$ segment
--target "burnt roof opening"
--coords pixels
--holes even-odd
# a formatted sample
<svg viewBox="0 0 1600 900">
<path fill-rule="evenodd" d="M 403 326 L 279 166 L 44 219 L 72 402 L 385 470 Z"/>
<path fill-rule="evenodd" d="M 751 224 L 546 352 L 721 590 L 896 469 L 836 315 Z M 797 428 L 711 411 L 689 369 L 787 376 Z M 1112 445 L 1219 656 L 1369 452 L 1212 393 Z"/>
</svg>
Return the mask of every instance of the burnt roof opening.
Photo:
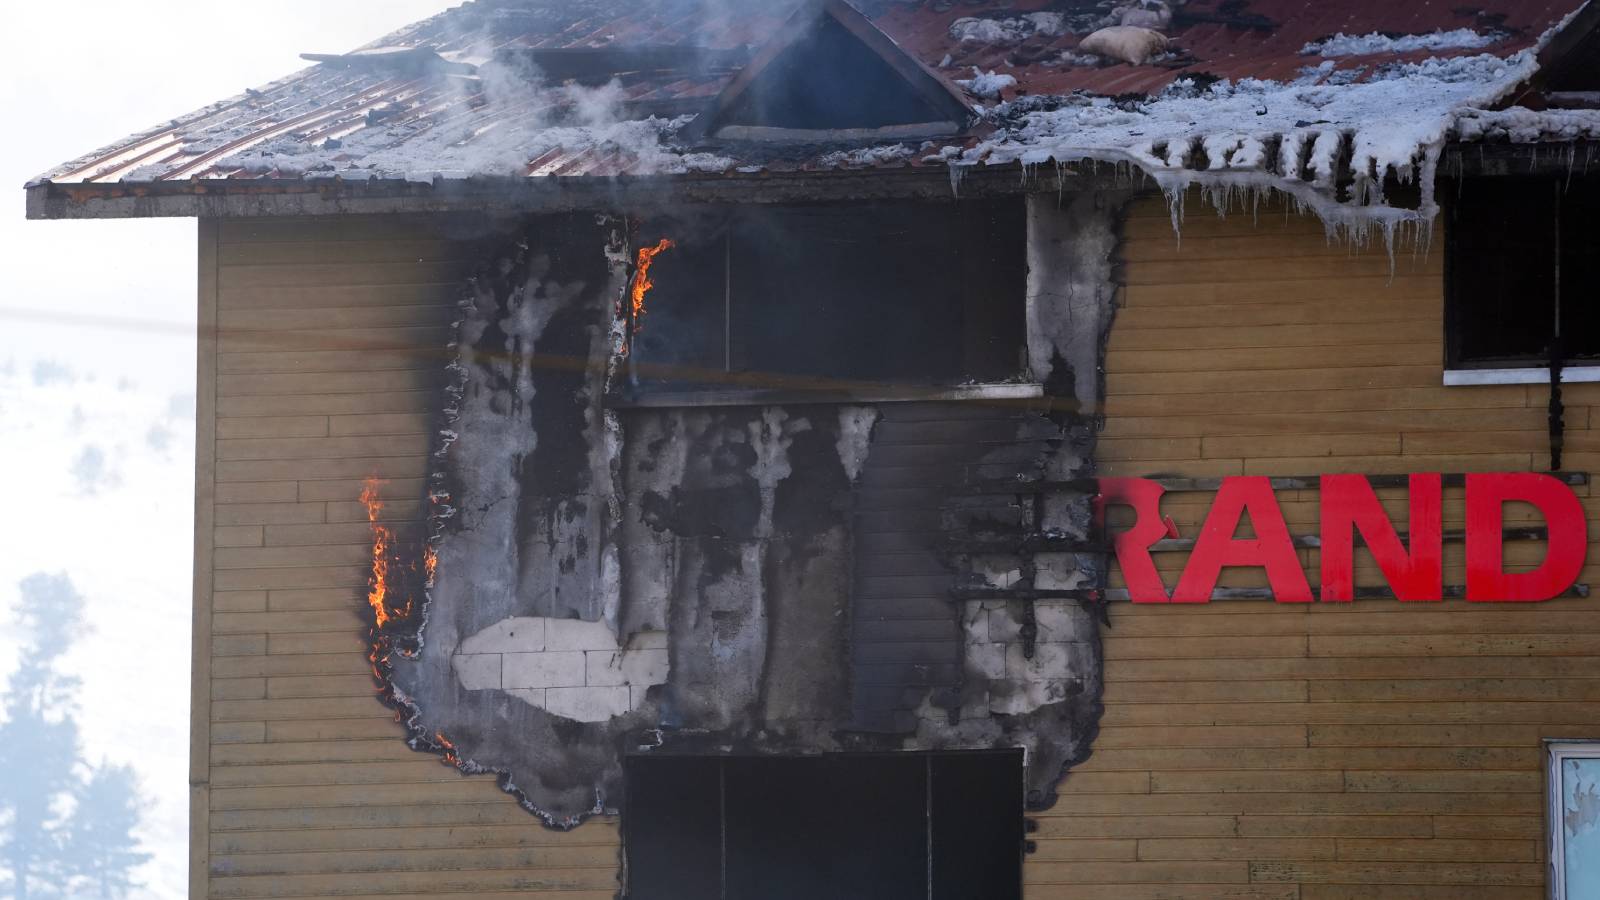
<svg viewBox="0 0 1600 900">
<path fill-rule="evenodd" d="M 730 140 L 821 142 L 854 140 L 866 137 L 928 137 L 957 133 L 965 126 L 972 111 L 954 88 L 943 82 L 844 0 L 826 0 L 800 9 L 742 72 L 735 76 L 692 129 L 698 135 Z"/>
<path fill-rule="evenodd" d="M 815 28 L 783 52 L 753 82 L 729 110 L 721 124 L 816 130 L 869 128 L 935 122 L 949 118 L 909 85 L 885 62 L 829 16 L 822 17 Z"/>
</svg>

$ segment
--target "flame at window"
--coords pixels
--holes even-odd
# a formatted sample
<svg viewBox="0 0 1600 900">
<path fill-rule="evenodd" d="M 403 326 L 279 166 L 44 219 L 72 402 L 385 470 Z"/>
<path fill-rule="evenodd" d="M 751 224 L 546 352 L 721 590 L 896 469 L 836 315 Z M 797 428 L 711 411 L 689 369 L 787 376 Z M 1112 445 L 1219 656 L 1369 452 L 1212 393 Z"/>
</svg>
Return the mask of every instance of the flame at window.
<svg viewBox="0 0 1600 900">
<path fill-rule="evenodd" d="M 625 356 L 631 351 L 632 335 L 637 335 L 643 328 L 643 317 L 647 314 L 646 297 L 654 286 L 650 272 L 656 257 L 661 253 L 676 246 L 675 242 L 668 238 L 662 238 L 654 247 L 642 247 L 638 252 L 634 278 L 629 295 L 629 308 L 624 311 L 628 316 L 629 330 L 624 342 L 622 351 Z"/>
</svg>

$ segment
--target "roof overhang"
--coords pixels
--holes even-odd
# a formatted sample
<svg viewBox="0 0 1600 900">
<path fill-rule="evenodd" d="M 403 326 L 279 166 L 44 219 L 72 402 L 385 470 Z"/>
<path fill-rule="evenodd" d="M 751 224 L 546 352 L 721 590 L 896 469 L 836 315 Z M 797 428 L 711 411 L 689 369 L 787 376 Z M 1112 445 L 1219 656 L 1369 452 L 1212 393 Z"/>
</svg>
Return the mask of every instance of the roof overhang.
<svg viewBox="0 0 1600 900">
<path fill-rule="evenodd" d="M 943 166 L 887 169 L 598 177 L 478 178 L 421 183 L 400 180 L 198 179 L 175 182 L 63 184 L 37 183 L 27 187 L 27 217 L 33 219 L 184 217 L 222 218 L 428 213 L 518 214 L 561 211 L 635 209 L 682 204 L 892 200 L 897 199 L 949 200 L 956 196 L 949 173 Z M 960 182 L 959 197 L 1018 195 L 1039 190 L 1081 191 L 1130 186 L 1128 175 L 1105 168 L 1053 173 L 1044 181 L 1027 178 L 1020 165 L 978 166 Z"/>
<path fill-rule="evenodd" d="M 1156 189 L 1156 183 L 1135 169 L 1091 164 L 1043 167 L 1045 174 L 1035 176 L 1019 164 L 975 166 L 965 170 L 958 191 L 953 189 L 949 172 L 942 167 L 645 176 L 442 179 L 427 183 L 398 180 L 196 179 L 176 182 L 61 184 L 41 182 L 27 186 L 28 219 L 78 219 L 176 217 L 232 218 L 432 213 L 509 215 L 586 210 L 636 210 L 687 204 L 787 203 L 827 201 L 918 200 L 1011 196 L 1040 192 L 1077 193 L 1098 190 Z M 1564 174 L 1600 161 L 1600 142 L 1536 143 L 1452 143 L 1445 148 L 1437 170 L 1441 177 Z"/>
</svg>

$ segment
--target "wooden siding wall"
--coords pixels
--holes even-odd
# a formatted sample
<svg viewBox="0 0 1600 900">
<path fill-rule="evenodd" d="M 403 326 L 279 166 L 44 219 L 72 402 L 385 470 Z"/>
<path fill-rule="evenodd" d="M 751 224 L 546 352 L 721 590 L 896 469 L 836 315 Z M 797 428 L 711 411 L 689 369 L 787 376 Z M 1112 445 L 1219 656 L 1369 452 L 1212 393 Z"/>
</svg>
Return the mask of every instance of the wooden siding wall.
<svg viewBox="0 0 1600 900">
<path fill-rule="evenodd" d="M 465 778 L 401 744 L 399 727 L 374 699 L 354 605 L 365 583 L 369 533 L 357 498 L 364 475 L 385 476 L 393 521 L 414 527 L 450 307 L 477 246 L 437 220 L 357 219 L 202 223 L 194 789 L 194 897 L 280 898 L 559 894 L 565 900 L 611 899 L 618 880 L 618 827 L 604 820 L 564 834 L 543 829 L 487 778 Z M 1525 607 L 1407 607 L 1389 601 L 1300 608 L 1241 602 L 1182 608 L 1116 606 L 1106 641 L 1106 713 L 1093 758 L 1069 778 L 1058 806 L 1042 817 L 1025 870 L 1029 898 L 1244 900 L 1531 900 L 1543 896 L 1541 736 L 1600 737 L 1600 618 L 1584 600 Z M 1317 222 L 1268 212 L 1220 221 L 1195 209 L 1177 245 L 1162 203 L 1140 205 L 1127 223 L 1127 285 L 1110 344 L 1104 471 L 1113 474 L 1290 474 L 1537 469 L 1546 465 L 1544 387 L 1441 388 L 1441 244 L 1423 259 L 1402 255 L 1393 281 L 1384 254 L 1328 245 Z M 1589 429 L 1600 386 L 1569 386 L 1567 469 L 1600 471 L 1600 435 Z M 1210 497 L 1173 495 L 1165 509 L 1192 535 Z M 1295 531 L 1315 531 L 1315 496 L 1282 496 Z M 1256 584 L 1254 573 L 1230 573 L 1228 584 Z M 1170 583 L 1182 556 L 1162 561 Z"/>
<path fill-rule="evenodd" d="M 215 344 L 202 340 L 198 499 L 196 657 L 192 896 L 223 898 L 383 897 L 390 900 L 458 894 L 559 891 L 563 900 L 611 900 L 618 880 L 618 835 L 614 822 L 595 822 L 567 834 L 546 830 L 486 777 L 466 778 L 402 744 L 400 728 L 374 697 L 356 609 L 368 574 L 370 536 L 358 495 L 368 474 L 387 478 L 388 513 L 397 526 L 415 528 L 448 327 L 464 274 L 479 255 L 458 221 L 355 218 L 201 223 L 201 322 L 219 328 Z"/>
<path fill-rule="evenodd" d="M 1106 710 L 1093 758 L 1068 778 L 1060 804 L 1040 820 L 1039 849 L 1026 866 L 1030 898 L 1248 900 L 1531 900 L 1544 897 L 1543 737 L 1600 738 L 1600 599 L 1528 605 L 1403 604 L 1393 601 L 1279 607 L 1269 602 L 1220 602 L 1194 607 L 1114 606 L 1106 639 Z M 1139 205 L 1125 225 L 1126 283 L 1109 347 L 1107 425 L 1099 448 L 1107 474 L 1274 475 L 1547 469 L 1546 386 L 1441 387 L 1442 240 L 1424 257 L 1402 254 L 1393 280 L 1382 247 L 1363 253 L 1326 242 L 1320 223 L 1277 210 L 1219 220 L 1195 204 L 1177 244 L 1163 203 Z M 1600 472 L 1600 432 L 1591 429 L 1600 385 L 1568 386 L 1566 469 Z M 1169 495 L 1163 508 L 1193 537 L 1212 495 Z M 1316 496 L 1279 494 L 1293 533 L 1316 533 Z M 1446 547 L 1447 583 L 1462 584 L 1461 547 Z M 1446 528 L 1462 526 L 1459 491 L 1446 491 Z M 1536 564 L 1541 544 L 1508 549 L 1509 561 Z M 1259 572 L 1231 572 L 1224 584 L 1263 586 Z M 1185 555 L 1158 560 L 1170 587 Z M 1357 555 L 1359 583 L 1376 583 L 1363 549 Z M 1600 552 L 1593 551 L 1584 582 L 1600 585 Z M 1391 514 L 1404 521 L 1404 500 L 1388 491 Z M 1303 552 L 1314 576 L 1315 552 Z"/>
</svg>

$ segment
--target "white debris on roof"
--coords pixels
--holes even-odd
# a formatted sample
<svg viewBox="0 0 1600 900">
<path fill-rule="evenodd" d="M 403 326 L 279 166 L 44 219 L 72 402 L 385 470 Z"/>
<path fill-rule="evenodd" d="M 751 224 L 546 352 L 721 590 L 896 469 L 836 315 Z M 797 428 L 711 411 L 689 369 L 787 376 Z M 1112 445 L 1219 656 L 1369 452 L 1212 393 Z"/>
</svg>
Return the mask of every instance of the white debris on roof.
<svg viewBox="0 0 1600 900">
<path fill-rule="evenodd" d="M 1503 32 L 1482 33 L 1466 27 L 1449 31 L 1437 30 L 1431 33 L 1399 35 L 1391 35 L 1375 32 L 1364 35 L 1348 35 L 1340 33 L 1326 39 L 1306 44 L 1300 52 L 1305 55 L 1317 55 L 1327 58 L 1379 54 L 1389 54 L 1419 51 L 1466 50 L 1482 49 L 1507 37 Z"/>
<path fill-rule="evenodd" d="M 1066 19 L 1062 13 L 1050 12 L 1038 12 L 1006 18 L 990 18 L 968 17 L 957 19 L 948 30 L 952 39 L 963 42 L 1002 43 L 1006 44 L 1019 43 L 1037 34 L 1052 36 L 1064 34 L 1068 31 Z"/>
<path fill-rule="evenodd" d="M 818 158 L 818 165 L 823 168 L 863 168 L 890 165 L 906 161 L 915 155 L 915 151 L 905 144 L 894 144 L 875 147 L 831 152 Z"/>
<path fill-rule="evenodd" d="M 1140 27 L 1159 30 L 1164 29 L 1170 25 L 1173 15 L 1172 10 L 1164 0 L 1137 0 L 1116 10 L 1114 14 L 1118 25 Z"/>
<path fill-rule="evenodd" d="M 974 66 L 974 77 L 966 80 L 957 80 L 956 84 L 980 98 L 991 100 L 1000 100 L 1002 91 L 1017 84 L 1017 80 L 1014 76 L 991 71 L 986 73 Z"/>
<path fill-rule="evenodd" d="M 1136 65 L 1145 65 L 1156 55 L 1169 47 L 1169 40 L 1166 35 L 1146 27 L 1131 25 L 1117 25 L 1098 30 L 1085 37 L 1078 45 L 1077 51 Z"/>
<path fill-rule="evenodd" d="M 1508 59 L 1484 55 L 1386 67 L 1367 81 L 1342 85 L 1288 84 L 1256 80 L 1221 82 L 1203 88 L 1186 79 L 1149 101 L 1120 103 L 1102 97 L 1024 98 L 987 110 L 986 119 L 998 129 L 991 139 L 952 158 L 951 165 L 1104 162 L 1133 165 L 1155 179 L 1174 200 L 1174 225 L 1179 224 L 1181 194 L 1191 186 L 1203 187 L 1224 204 L 1230 191 L 1279 190 L 1320 216 L 1331 231 L 1363 239 L 1376 226 L 1392 243 L 1397 229 L 1410 224 L 1425 234 L 1436 213 L 1432 190 L 1438 156 L 1459 112 L 1491 104 L 1533 72 L 1535 51 L 1529 50 Z M 1387 176 L 1421 187 L 1422 202 L 1415 210 L 1392 207 L 1385 202 L 1383 186 Z"/>
</svg>

